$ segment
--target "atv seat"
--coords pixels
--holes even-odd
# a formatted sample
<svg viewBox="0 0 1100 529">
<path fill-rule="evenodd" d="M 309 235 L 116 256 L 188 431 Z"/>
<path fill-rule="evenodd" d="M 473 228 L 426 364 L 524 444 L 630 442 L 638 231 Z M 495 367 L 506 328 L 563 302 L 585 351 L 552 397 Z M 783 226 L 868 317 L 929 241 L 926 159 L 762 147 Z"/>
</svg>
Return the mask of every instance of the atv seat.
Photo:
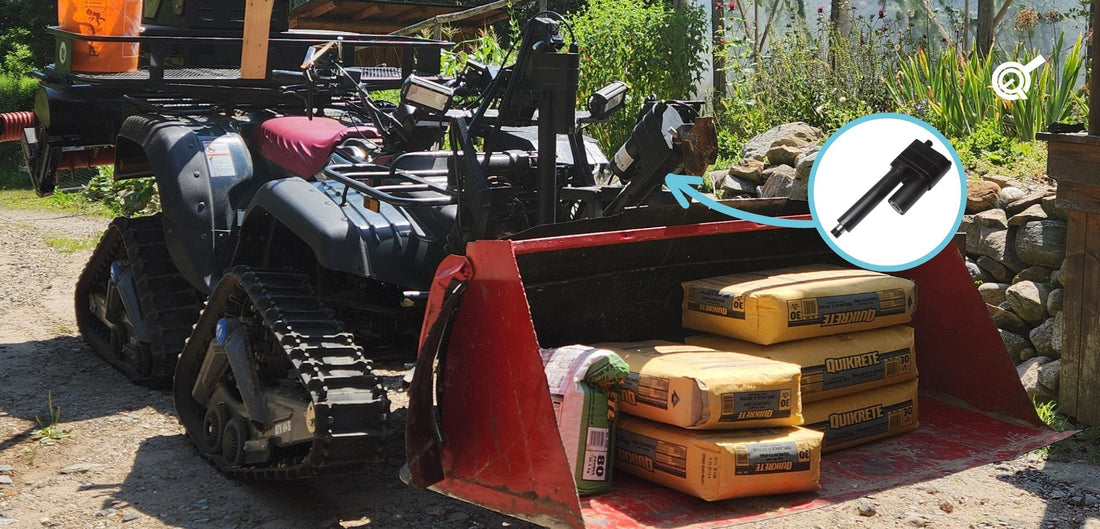
<svg viewBox="0 0 1100 529">
<path fill-rule="evenodd" d="M 380 135 L 375 127 L 367 126 L 348 127 L 336 120 L 325 117 L 285 116 L 266 120 L 256 129 L 255 140 L 262 157 L 291 173 L 309 180 L 323 167 L 337 144 L 348 136 L 358 136 L 370 139 L 379 139 Z"/>
</svg>

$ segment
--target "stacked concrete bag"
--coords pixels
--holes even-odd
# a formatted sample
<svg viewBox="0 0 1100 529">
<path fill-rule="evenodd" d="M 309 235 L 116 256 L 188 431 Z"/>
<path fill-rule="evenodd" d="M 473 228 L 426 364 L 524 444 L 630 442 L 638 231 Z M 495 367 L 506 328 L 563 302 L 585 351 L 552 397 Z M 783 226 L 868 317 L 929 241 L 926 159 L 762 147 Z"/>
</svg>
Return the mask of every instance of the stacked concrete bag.
<svg viewBox="0 0 1100 529">
<path fill-rule="evenodd" d="M 671 488 L 711 501 L 739 497 L 817 490 L 820 473 L 821 433 L 795 426 L 803 422 L 800 394 L 800 366 L 770 359 L 669 342 L 601 343 L 600 347 L 616 352 L 630 367 L 630 375 L 620 388 L 620 416 L 615 454 L 618 469 Z"/>
<path fill-rule="evenodd" d="M 870 271 L 813 265 L 779 270 L 731 275 L 685 282 L 684 326 L 720 334 L 688 337 L 687 343 L 798 364 L 802 369 L 801 396 L 806 427 L 824 432 L 823 451 L 831 451 L 917 429 L 917 376 L 913 329 L 905 326 L 915 310 L 915 285 L 908 280 Z"/>
</svg>

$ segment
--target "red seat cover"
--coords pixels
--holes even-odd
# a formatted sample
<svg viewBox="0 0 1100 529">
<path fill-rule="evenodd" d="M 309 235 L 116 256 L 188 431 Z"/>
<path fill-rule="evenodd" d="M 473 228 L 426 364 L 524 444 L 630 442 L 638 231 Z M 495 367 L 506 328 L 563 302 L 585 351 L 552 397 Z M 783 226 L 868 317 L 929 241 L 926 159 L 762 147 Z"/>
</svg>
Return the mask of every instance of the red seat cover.
<svg viewBox="0 0 1100 529">
<path fill-rule="evenodd" d="M 256 141 L 259 146 L 260 154 L 293 174 L 309 179 L 322 168 L 333 149 L 349 132 L 349 128 L 334 119 L 322 117 L 286 116 L 266 120 L 257 128 Z"/>
</svg>

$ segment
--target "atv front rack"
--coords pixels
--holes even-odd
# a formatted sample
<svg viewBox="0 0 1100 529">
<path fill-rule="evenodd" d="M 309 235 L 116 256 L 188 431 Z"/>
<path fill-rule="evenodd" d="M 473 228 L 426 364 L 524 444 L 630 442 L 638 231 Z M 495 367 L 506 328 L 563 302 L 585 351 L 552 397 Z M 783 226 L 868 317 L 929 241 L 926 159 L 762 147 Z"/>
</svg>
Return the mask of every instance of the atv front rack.
<svg viewBox="0 0 1100 529">
<path fill-rule="evenodd" d="M 324 172 L 327 177 L 345 185 L 341 198 L 341 207 L 347 203 L 348 192 L 353 189 L 374 200 L 397 206 L 439 206 L 456 204 L 458 199 L 455 191 L 447 188 L 445 180 L 440 184 L 439 177 L 447 174 L 446 169 L 430 169 L 414 172 L 396 168 L 397 163 L 390 167 L 374 164 L 364 163 L 362 164 L 338 164 L 325 167 Z M 433 177 L 435 181 L 429 179 Z"/>
</svg>

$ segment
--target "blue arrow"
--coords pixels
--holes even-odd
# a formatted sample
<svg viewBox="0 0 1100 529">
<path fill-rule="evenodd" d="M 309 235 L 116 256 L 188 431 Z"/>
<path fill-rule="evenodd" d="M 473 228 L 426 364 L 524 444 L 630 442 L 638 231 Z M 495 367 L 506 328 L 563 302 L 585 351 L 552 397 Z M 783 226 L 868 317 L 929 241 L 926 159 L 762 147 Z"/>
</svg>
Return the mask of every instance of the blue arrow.
<svg viewBox="0 0 1100 529">
<path fill-rule="evenodd" d="M 711 209 L 729 216 L 761 224 L 789 228 L 817 228 L 815 220 L 800 220 L 770 217 L 753 213 L 728 206 L 721 203 L 692 187 L 703 183 L 702 177 L 673 174 L 671 173 L 666 176 L 665 183 L 681 207 L 687 209 L 691 203 L 689 197 L 696 199 L 695 201 Z"/>
</svg>

